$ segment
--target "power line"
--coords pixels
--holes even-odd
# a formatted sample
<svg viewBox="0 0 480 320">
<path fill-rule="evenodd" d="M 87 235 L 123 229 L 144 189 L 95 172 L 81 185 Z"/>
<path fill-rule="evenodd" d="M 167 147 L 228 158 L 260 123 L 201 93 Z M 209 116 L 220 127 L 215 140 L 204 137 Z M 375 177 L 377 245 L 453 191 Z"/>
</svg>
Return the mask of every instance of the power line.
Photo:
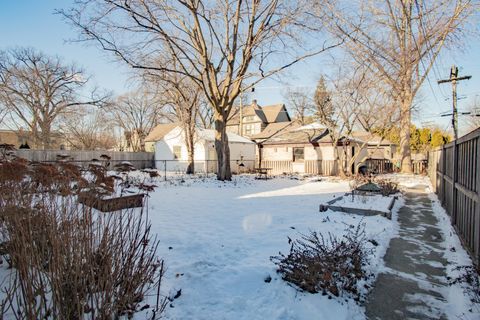
<svg viewBox="0 0 480 320">
<path fill-rule="evenodd" d="M 452 125 L 454 133 L 454 139 L 456 140 L 458 137 L 458 126 L 457 97 L 457 81 L 469 80 L 472 76 L 468 76 L 458 77 L 458 68 L 453 64 L 450 71 L 450 75 L 449 79 L 439 80 L 437 84 L 448 83 L 452 83 L 452 104 L 453 110 L 451 114 L 446 114 L 442 116 L 452 116 Z"/>
</svg>

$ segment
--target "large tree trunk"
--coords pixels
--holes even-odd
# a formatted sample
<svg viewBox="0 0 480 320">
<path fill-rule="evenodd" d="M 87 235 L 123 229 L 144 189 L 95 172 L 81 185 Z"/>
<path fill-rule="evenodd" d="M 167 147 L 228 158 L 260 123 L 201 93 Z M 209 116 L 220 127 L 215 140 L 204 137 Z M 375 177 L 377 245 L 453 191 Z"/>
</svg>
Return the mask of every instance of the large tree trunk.
<svg viewBox="0 0 480 320">
<path fill-rule="evenodd" d="M 193 174 L 195 173 L 194 162 L 194 136 L 195 132 L 194 129 L 190 128 L 188 123 L 185 127 L 185 140 L 187 148 L 188 160 L 188 164 L 186 172 L 186 174 Z"/>
<path fill-rule="evenodd" d="M 412 99 L 411 95 L 407 94 L 401 101 L 400 134 L 400 150 L 401 172 L 404 173 L 412 173 L 410 141 L 411 112 Z"/>
<path fill-rule="evenodd" d="M 338 174 L 341 179 L 345 179 L 347 176 L 345 168 L 345 158 L 341 157 L 340 158 L 340 153 L 338 149 L 339 148 L 338 143 L 336 140 L 334 143 L 334 157 L 338 165 Z M 343 145 L 342 148 L 343 150 Z"/>
<path fill-rule="evenodd" d="M 140 143 L 139 150 L 140 152 L 144 152 L 146 151 L 145 146 L 145 141 L 146 135 L 144 131 L 142 130 L 138 132 L 139 145 Z"/>
<path fill-rule="evenodd" d="M 49 125 L 45 125 L 41 127 L 41 141 L 43 150 L 47 150 L 51 148 L 51 130 Z"/>
<path fill-rule="evenodd" d="M 215 146 L 217 157 L 217 179 L 221 181 L 225 181 L 226 180 L 230 181 L 232 176 L 231 172 L 230 163 L 230 152 L 228 142 L 228 137 L 226 131 L 226 127 L 227 117 L 224 111 L 221 113 L 215 112 Z"/>
</svg>

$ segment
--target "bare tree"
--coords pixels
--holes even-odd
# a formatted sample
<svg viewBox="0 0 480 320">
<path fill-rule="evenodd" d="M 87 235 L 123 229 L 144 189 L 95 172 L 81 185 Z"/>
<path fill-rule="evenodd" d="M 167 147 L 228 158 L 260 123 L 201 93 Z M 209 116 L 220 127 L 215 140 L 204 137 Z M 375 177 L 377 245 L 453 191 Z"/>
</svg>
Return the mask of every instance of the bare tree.
<svg viewBox="0 0 480 320">
<path fill-rule="evenodd" d="M 314 103 L 312 100 L 310 92 L 304 88 L 297 88 L 293 89 L 288 89 L 284 97 L 286 99 L 289 109 L 293 110 L 295 119 L 297 119 L 302 125 L 307 123 L 307 122 L 311 121 L 311 117 L 314 113 L 315 107 Z"/>
<path fill-rule="evenodd" d="M 117 146 L 118 140 L 115 136 L 113 129 L 114 122 L 105 114 L 104 109 L 92 108 L 82 108 L 76 112 L 63 116 L 62 115 L 61 124 L 63 134 L 71 149 L 78 150 L 107 150 L 112 149 Z"/>
<path fill-rule="evenodd" d="M 152 129 L 159 123 L 162 116 L 163 104 L 154 94 L 140 90 L 118 97 L 116 101 L 107 107 L 113 118 L 114 123 L 124 131 L 127 142 L 134 151 L 145 151 L 145 139 Z"/>
<path fill-rule="evenodd" d="M 0 99 L 0 126 L 2 126 L 6 117 L 8 113 L 8 110 L 2 102 Z"/>
<path fill-rule="evenodd" d="M 51 131 L 58 117 L 84 105 L 101 105 L 105 103 L 108 97 L 107 95 L 98 95 L 95 89 L 91 90 L 89 98 L 81 97 L 81 91 L 85 90 L 89 80 L 81 69 L 73 65 L 65 65 L 59 57 L 51 57 L 31 49 L 20 49 L 0 52 L 0 99 L 19 122 L 27 126 L 32 133 L 35 140 L 40 141 L 44 149 L 49 149 L 51 142 Z"/>
<path fill-rule="evenodd" d="M 466 115 L 467 119 L 467 130 L 470 131 L 476 129 L 480 126 L 480 99 L 477 95 L 474 100 L 471 104 L 469 109 L 469 115 Z"/>
<path fill-rule="evenodd" d="M 369 77 L 368 69 L 361 65 L 343 62 L 339 65 L 336 74 L 330 77 L 331 90 L 327 88 L 325 79 L 321 76 L 314 95 L 314 100 L 316 108 L 315 118 L 326 127 L 334 148 L 335 159 L 339 164 L 340 174 L 343 178 L 349 173 L 349 169 L 355 162 L 361 153 L 349 154 L 349 148 L 353 131 L 360 128 L 374 136 L 379 128 L 384 129 L 393 125 L 391 121 L 393 118 L 392 109 L 388 104 L 388 100 L 383 100 L 384 94 L 380 94 L 382 88 L 380 83 Z M 366 147 L 369 142 L 368 140 L 359 143 L 360 150 Z"/>
<path fill-rule="evenodd" d="M 365 97 L 361 88 L 366 84 L 365 74 L 356 70 L 348 70 L 352 73 L 345 76 L 345 71 L 340 67 L 339 74 L 331 82 L 334 89 L 330 92 L 327 88 L 324 77 L 320 78 L 315 91 L 314 98 L 316 109 L 315 119 L 320 123 L 326 127 L 334 149 L 334 155 L 335 159 L 339 165 L 339 173 L 341 177 L 345 177 L 348 173 L 347 156 L 347 147 L 348 139 L 358 119 L 358 113 Z"/>
<path fill-rule="evenodd" d="M 319 10 L 322 20 L 333 34 L 346 39 L 345 48 L 356 61 L 367 66 L 376 77 L 382 79 L 389 86 L 392 98 L 400 110 L 400 145 L 402 172 L 411 172 L 410 141 L 410 129 L 412 104 L 420 88 L 425 81 L 443 47 L 448 43 L 458 38 L 463 26 L 467 23 L 467 19 L 478 7 L 478 2 L 467 0 L 424 1 L 410 0 L 371 0 L 355 2 L 349 1 L 328 1 L 319 6 Z"/>
<path fill-rule="evenodd" d="M 166 110 L 171 112 L 171 117 L 174 121 L 179 123 L 182 127 L 188 156 L 188 164 L 186 174 L 192 174 L 195 172 L 194 163 L 194 149 L 197 130 L 196 129 L 199 122 L 207 124 L 208 119 L 205 117 L 209 114 L 201 113 L 205 105 L 205 101 L 202 90 L 192 81 L 190 77 L 174 73 L 163 73 L 160 75 L 150 72 L 146 76 L 147 82 L 149 78 L 156 83 L 158 89 L 155 93 L 160 96 L 163 102 L 167 107 Z"/>
<path fill-rule="evenodd" d="M 217 179 L 222 180 L 231 180 L 230 159 L 226 123 L 236 99 L 242 91 L 304 59 L 320 53 L 335 45 L 328 42 L 304 41 L 307 31 L 312 37 L 319 36 L 319 32 L 306 23 L 307 16 L 304 9 L 310 3 L 305 0 L 296 1 L 278 0 L 261 1 L 257 0 L 208 1 L 196 0 L 135 0 L 125 1 L 77 0 L 74 9 L 59 11 L 65 18 L 81 31 L 81 39 L 95 41 L 103 49 L 114 53 L 118 58 L 134 68 L 148 70 L 152 70 L 189 77 L 191 81 L 201 88 L 213 111 L 216 133 L 215 138 L 218 166 Z M 169 63 L 162 65 L 156 64 L 160 56 Z"/>
</svg>

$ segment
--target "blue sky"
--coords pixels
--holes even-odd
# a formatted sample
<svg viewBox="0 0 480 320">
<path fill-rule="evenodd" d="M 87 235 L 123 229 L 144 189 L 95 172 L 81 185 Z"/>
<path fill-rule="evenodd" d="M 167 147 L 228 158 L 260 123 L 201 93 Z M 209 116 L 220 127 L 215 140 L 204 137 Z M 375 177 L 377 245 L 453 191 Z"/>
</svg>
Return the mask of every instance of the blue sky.
<svg viewBox="0 0 480 320">
<path fill-rule="evenodd" d="M 120 63 L 113 62 L 112 56 L 103 52 L 95 46 L 81 43 L 70 43 L 66 40 L 76 38 L 75 31 L 58 16 L 53 14 L 55 9 L 68 7 L 73 1 L 69 0 L 3 0 L 0 5 L 0 49 L 6 49 L 18 46 L 28 46 L 33 47 L 51 55 L 59 55 L 67 62 L 73 62 L 84 68 L 93 77 L 93 81 L 99 86 L 120 94 L 133 89 L 134 84 L 129 79 L 129 69 Z M 459 97 L 459 110 L 467 110 L 474 100 L 480 101 L 480 41 L 475 37 L 470 37 L 465 47 L 461 50 L 445 52 L 440 58 L 434 71 L 430 75 L 430 81 L 424 84 L 418 104 L 419 110 L 413 116 L 415 124 L 437 124 L 444 129 L 451 129 L 450 120 L 445 117 L 439 117 L 439 113 L 451 110 L 451 88 L 449 84 L 437 85 L 437 79 L 448 78 L 450 66 L 455 63 L 460 68 L 460 75 L 473 75 L 471 80 L 461 82 L 458 87 Z M 318 57 L 299 64 L 290 70 L 281 83 L 271 80 L 258 85 L 250 98 L 257 99 L 259 104 L 264 105 L 284 102 L 285 83 L 294 86 L 304 86 L 313 89 L 326 63 L 325 57 Z M 459 125 L 461 130 L 465 128 L 465 118 L 460 116 Z"/>
</svg>

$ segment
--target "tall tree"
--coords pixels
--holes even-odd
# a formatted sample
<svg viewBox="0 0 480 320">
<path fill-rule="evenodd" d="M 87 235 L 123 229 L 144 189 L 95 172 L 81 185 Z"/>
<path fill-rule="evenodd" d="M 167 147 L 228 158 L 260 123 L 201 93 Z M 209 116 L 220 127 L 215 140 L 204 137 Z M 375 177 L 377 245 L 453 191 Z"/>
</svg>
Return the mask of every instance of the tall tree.
<svg viewBox="0 0 480 320">
<path fill-rule="evenodd" d="M 286 93 L 284 98 L 286 99 L 288 108 L 293 111 L 295 119 L 299 121 L 302 125 L 307 123 L 307 122 L 311 121 L 311 117 L 314 113 L 314 109 L 315 109 L 310 92 L 304 88 L 296 88 L 294 89 L 289 89 Z"/>
<path fill-rule="evenodd" d="M 163 109 L 163 105 L 160 99 L 156 96 L 146 91 L 139 90 L 118 97 L 115 103 L 113 103 L 107 108 L 113 117 L 114 123 L 120 127 L 124 132 L 128 143 L 133 151 L 145 151 L 145 139 L 150 132 L 160 121 Z"/>
<path fill-rule="evenodd" d="M 163 1 L 151 0 L 78 0 L 73 8 L 59 12 L 69 21 L 80 30 L 82 39 L 95 41 L 105 50 L 112 52 L 121 60 L 136 69 L 151 70 L 186 76 L 202 90 L 213 111 L 216 132 L 215 143 L 218 164 L 217 179 L 222 180 L 231 180 L 230 159 L 226 123 L 235 101 L 242 91 L 304 59 L 320 53 L 335 45 L 328 42 L 304 41 L 307 32 L 313 37 L 321 35 L 308 23 L 304 8 L 310 3 L 305 0 L 294 1 L 280 0 L 219 0 L 215 1 L 197 0 L 167 0 Z M 158 65 L 159 56 L 169 63 Z"/>
<path fill-rule="evenodd" d="M 0 52 L 0 99 L 17 120 L 24 125 L 31 131 L 36 142 L 40 142 L 44 149 L 49 149 L 51 142 L 52 128 L 60 115 L 64 115 L 80 106 L 91 105 L 104 105 L 109 95 L 99 95 L 95 89 L 90 91 L 90 97 L 86 98 L 82 96 L 82 91 L 87 90 L 87 85 L 89 78 L 85 76 L 84 71 L 74 65 L 65 65 L 59 57 L 52 57 L 31 49 L 19 49 Z"/>
<path fill-rule="evenodd" d="M 468 115 L 466 120 L 467 124 L 467 131 L 471 131 L 480 127 L 480 97 L 476 96 L 474 100 L 471 104 L 469 108 L 469 110 L 470 114 Z"/>
<path fill-rule="evenodd" d="M 377 128 L 385 129 L 392 127 L 393 109 L 386 100 L 381 99 L 381 85 L 371 77 L 367 68 L 348 59 L 339 63 L 337 58 L 337 70 L 329 79 L 330 88 L 327 88 L 325 78 L 321 77 L 318 81 L 314 96 L 316 110 L 315 117 L 317 121 L 327 128 L 334 150 L 335 159 L 339 165 L 340 175 L 345 176 L 350 173 L 350 169 L 355 162 L 362 153 L 358 152 L 354 154 L 351 144 L 351 138 L 355 130 L 362 130 L 371 134 L 363 142 L 353 141 L 353 143 L 359 143 L 359 149 L 365 148 L 372 138 L 376 136 Z M 378 148 L 383 140 L 380 139 L 377 146 Z"/>
<path fill-rule="evenodd" d="M 369 68 L 372 73 L 383 80 L 389 86 L 392 98 L 400 110 L 400 144 L 402 172 L 411 172 L 410 141 L 410 129 L 412 104 L 420 88 L 425 81 L 434 64 L 437 57 L 446 44 L 456 39 L 469 18 L 478 8 L 478 2 L 470 0 L 446 0 L 442 1 L 428 0 L 424 1 L 410 0 L 381 0 L 361 1 L 357 2 L 332 0 L 318 6 L 322 20 L 333 34 L 347 39 L 344 47 L 357 62 L 362 63 Z"/>
<path fill-rule="evenodd" d="M 105 109 L 94 108 L 81 108 L 75 112 L 61 117 L 61 130 L 64 136 L 64 138 L 68 143 L 70 148 L 74 150 L 109 150 L 117 147 L 118 140 L 114 133 L 114 124 L 110 118 L 106 114 Z"/>
<path fill-rule="evenodd" d="M 317 85 L 314 96 L 316 111 L 315 117 L 328 131 L 334 150 L 334 155 L 335 159 L 339 165 L 339 172 L 341 177 L 345 177 L 348 173 L 351 164 L 354 159 L 347 160 L 348 156 L 348 140 L 354 128 L 357 121 L 360 108 L 365 99 L 365 87 L 367 84 L 365 77 L 365 70 L 350 68 L 339 67 L 337 75 L 332 79 L 331 83 L 333 87 L 332 91 L 328 90 L 324 78 L 320 78 Z"/>
<path fill-rule="evenodd" d="M 335 128 L 336 124 L 335 122 L 334 115 L 335 111 L 332 103 L 332 99 L 326 87 L 325 79 L 322 75 L 318 82 L 314 95 L 314 99 L 316 110 L 316 114 L 322 123 L 328 123 Z"/>
</svg>

